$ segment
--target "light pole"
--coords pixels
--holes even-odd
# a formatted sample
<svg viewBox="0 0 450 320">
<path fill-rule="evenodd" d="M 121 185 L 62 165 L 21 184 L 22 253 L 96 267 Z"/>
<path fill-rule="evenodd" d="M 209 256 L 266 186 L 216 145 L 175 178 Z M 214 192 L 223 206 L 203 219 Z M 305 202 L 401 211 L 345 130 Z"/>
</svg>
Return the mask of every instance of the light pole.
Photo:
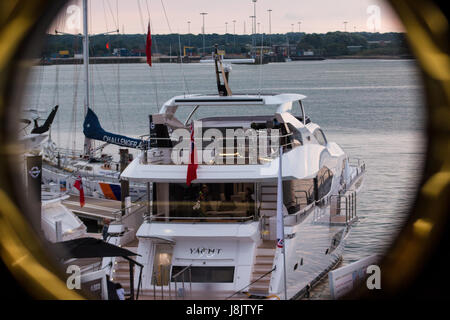
<svg viewBox="0 0 450 320">
<path fill-rule="evenodd" d="M 256 4 L 257 0 L 252 0 L 254 5 L 254 24 L 253 22 L 254 26 L 254 31 L 256 34 Z"/>
<path fill-rule="evenodd" d="M 235 49 L 236 45 L 236 20 L 231 21 L 233 22 L 233 49 Z"/>
<path fill-rule="evenodd" d="M 260 34 L 261 33 L 260 30 L 260 22 L 257 23 L 258 27 L 258 32 L 256 33 Z"/>
<path fill-rule="evenodd" d="M 249 16 L 249 18 L 253 19 L 251 20 L 252 28 L 252 37 L 255 32 L 253 20 L 254 18 L 255 20 L 255 16 Z"/>
<path fill-rule="evenodd" d="M 271 35 L 271 13 L 273 10 L 271 9 L 266 10 L 269 12 L 269 35 Z"/>
<path fill-rule="evenodd" d="M 189 37 L 190 33 L 190 27 L 191 21 L 187 21 L 188 25 L 188 46 L 190 46 L 190 35 Z"/>
<path fill-rule="evenodd" d="M 344 32 L 347 32 L 347 25 L 348 21 L 346 21 L 342 22 L 344 23 Z"/>
<path fill-rule="evenodd" d="M 225 47 L 228 43 L 228 22 L 225 22 Z"/>
<path fill-rule="evenodd" d="M 299 33 L 301 33 L 301 21 L 298 22 L 299 29 Z"/>
<path fill-rule="evenodd" d="M 199 13 L 202 15 L 203 21 L 202 33 L 203 35 L 203 56 L 205 53 L 205 15 L 209 14 L 206 12 L 201 12 L 203 13 Z"/>
<path fill-rule="evenodd" d="M 294 31 L 294 24 L 291 24 L 292 30 L 292 34 Z"/>
</svg>

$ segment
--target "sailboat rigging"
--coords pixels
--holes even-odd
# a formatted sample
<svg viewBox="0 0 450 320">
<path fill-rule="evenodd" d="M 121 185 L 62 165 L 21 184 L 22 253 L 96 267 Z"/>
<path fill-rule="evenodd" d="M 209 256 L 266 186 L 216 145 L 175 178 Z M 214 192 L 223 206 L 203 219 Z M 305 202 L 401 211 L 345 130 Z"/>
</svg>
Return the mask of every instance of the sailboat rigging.
<svg viewBox="0 0 450 320">
<path fill-rule="evenodd" d="M 48 145 L 52 144 L 52 148 L 45 147 L 45 162 L 43 168 L 43 183 L 55 183 L 61 186 L 68 186 L 68 188 L 62 187 L 61 189 L 78 195 L 78 191 L 74 187 L 76 179 L 81 175 L 86 196 L 121 200 L 116 196 L 112 197 L 108 190 L 112 188 L 120 191 L 119 174 L 119 163 L 113 160 L 113 156 L 102 152 L 107 145 L 111 144 L 127 148 L 145 148 L 147 144 L 144 140 L 126 137 L 107 132 L 101 126 L 97 116 L 93 110 L 93 100 L 92 73 L 90 69 L 89 56 L 90 56 L 88 14 L 88 0 L 82 0 L 83 24 L 83 70 L 85 90 L 83 112 L 85 117 L 83 125 L 84 141 L 84 150 L 75 150 L 75 138 L 72 150 L 56 148 L 56 144 L 49 139 Z M 131 186 L 130 194 L 134 199 L 140 196 L 140 186 Z M 77 95 L 75 91 L 72 124 L 76 123 L 76 115 L 75 108 Z M 104 142 L 98 147 L 94 146 L 95 139 Z M 130 162 L 133 156 L 130 155 Z M 120 97 L 118 92 L 118 102 Z M 74 88 L 77 89 L 77 83 Z M 74 127 L 71 132 L 75 131 Z"/>
</svg>

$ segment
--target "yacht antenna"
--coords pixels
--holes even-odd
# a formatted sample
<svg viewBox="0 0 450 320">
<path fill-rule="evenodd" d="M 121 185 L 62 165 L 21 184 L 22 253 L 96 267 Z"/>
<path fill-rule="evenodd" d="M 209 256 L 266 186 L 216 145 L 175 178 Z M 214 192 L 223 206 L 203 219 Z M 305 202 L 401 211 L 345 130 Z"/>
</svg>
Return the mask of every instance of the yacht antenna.
<svg viewBox="0 0 450 320">
<path fill-rule="evenodd" d="M 231 70 L 231 66 L 223 66 L 222 58 L 220 56 L 218 52 L 218 46 L 217 44 L 213 47 L 215 47 L 214 52 L 214 60 L 216 73 L 216 77 L 219 96 L 232 96 L 232 93 L 228 83 L 229 75 L 229 74 Z M 221 83 L 220 74 L 222 74 L 223 84 Z"/>
</svg>

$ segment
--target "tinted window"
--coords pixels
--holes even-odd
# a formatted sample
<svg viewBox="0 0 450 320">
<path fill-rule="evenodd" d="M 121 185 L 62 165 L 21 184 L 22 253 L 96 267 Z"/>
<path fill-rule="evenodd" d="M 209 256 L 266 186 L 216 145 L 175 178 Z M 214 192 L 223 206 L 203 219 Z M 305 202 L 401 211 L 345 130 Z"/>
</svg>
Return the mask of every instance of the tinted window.
<svg viewBox="0 0 450 320">
<path fill-rule="evenodd" d="M 322 199 L 325 196 L 330 192 L 332 183 L 333 175 L 331 171 L 327 167 L 323 167 L 318 173 L 317 177 L 318 189 L 318 199 Z"/>
<path fill-rule="evenodd" d="M 300 102 L 298 101 L 293 101 L 292 103 L 292 107 L 291 114 L 299 116 L 303 117 L 300 105 Z"/>
<path fill-rule="evenodd" d="M 234 267 L 191 267 L 191 271 L 189 275 L 189 270 L 185 272 L 184 277 L 184 282 L 189 282 L 191 275 L 192 279 L 192 282 L 201 283 L 232 283 L 234 279 Z M 172 271 L 172 276 L 183 270 L 186 267 L 182 266 L 173 266 Z M 183 275 L 180 275 L 176 280 L 181 283 Z M 175 279 L 172 278 L 173 283 Z"/>
<path fill-rule="evenodd" d="M 296 140 L 301 144 L 303 144 L 301 133 L 295 128 L 292 124 L 288 123 L 288 127 L 291 134 L 292 132 L 292 137 L 295 141 Z"/>
<path fill-rule="evenodd" d="M 322 130 L 320 129 L 316 129 L 313 134 L 316 139 L 317 139 L 318 143 L 324 146 L 327 144 L 327 141 L 325 136 Z"/>
</svg>

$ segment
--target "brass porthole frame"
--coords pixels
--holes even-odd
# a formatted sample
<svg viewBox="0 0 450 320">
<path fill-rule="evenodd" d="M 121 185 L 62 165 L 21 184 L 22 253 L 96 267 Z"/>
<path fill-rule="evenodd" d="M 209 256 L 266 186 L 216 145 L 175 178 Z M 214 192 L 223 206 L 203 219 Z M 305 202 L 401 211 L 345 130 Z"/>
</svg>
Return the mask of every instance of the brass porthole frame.
<svg viewBox="0 0 450 320">
<path fill-rule="evenodd" d="M 383 292 L 391 296 L 403 289 L 420 273 L 422 264 L 429 256 L 430 249 L 437 243 L 445 232 L 444 226 L 448 225 L 447 217 L 450 198 L 450 62 L 448 48 L 448 21 L 439 9 L 432 1 L 420 0 L 388 0 L 396 12 L 405 27 L 411 49 L 421 70 L 427 105 L 427 139 L 426 162 L 422 180 L 415 202 L 405 226 L 381 263 L 383 274 Z M 18 69 L 22 51 L 36 33 L 43 21 L 48 23 L 52 15 L 63 6 L 66 0 L 1 0 L 0 5 L 0 253 L 1 258 L 18 283 L 23 286 L 32 297 L 39 299 L 83 299 L 81 295 L 68 289 L 51 258 L 43 248 L 41 242 L 20 210 L 19 201 L 12 189 L 14 177 L 11 172 L 9 159 L 14 156 L 15 147 L 11 144 L 8 120 L 8 113 L 13 105 L 13 90 L 19 79 Z"/>
</svg>

